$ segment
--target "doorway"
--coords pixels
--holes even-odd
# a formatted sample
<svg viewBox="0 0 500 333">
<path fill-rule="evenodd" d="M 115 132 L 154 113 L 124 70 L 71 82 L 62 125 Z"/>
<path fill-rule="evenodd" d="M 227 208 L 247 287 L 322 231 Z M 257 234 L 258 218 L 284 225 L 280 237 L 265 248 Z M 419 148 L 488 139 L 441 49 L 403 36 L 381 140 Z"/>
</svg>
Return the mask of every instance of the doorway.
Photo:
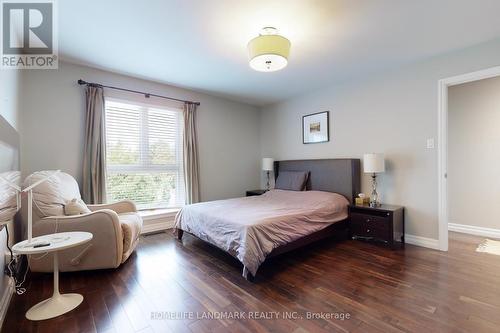
<svg viewBox="0 0 500 333">
<path fill-rule="evenodd" d="M 443 79 L 438 82 L 438 174 L 438 210 L 439 232 L 439 249 L 446 252 L 448 248 L 449 212 L 449 200 L 448 167 L 449 160 L 448 159 L 449 150 L 448 139 L 449 134 L 448 130 L 449 120 L 449 88 L 466 83 L 492 78 L 500 76 L 500 66 L 466 74 Z"/>
</svg>

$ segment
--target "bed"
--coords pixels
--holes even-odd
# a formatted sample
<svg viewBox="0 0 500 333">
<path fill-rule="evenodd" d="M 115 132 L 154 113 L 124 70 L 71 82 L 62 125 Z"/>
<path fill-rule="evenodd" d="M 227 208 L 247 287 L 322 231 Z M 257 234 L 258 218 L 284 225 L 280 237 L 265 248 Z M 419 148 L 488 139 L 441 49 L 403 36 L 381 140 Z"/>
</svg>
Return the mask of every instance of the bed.
<svg viewBox="0 0 500 333">
<path fill-rule="evenodd" d="M 360 159 L 322 159 L 320 160 L 295 160 L 275 162 L 275 178 L 283 171 L 307 171 L 308 175 L 305 191 L 272 190 L 260 196 L 255 196 L 213 201 L 184 206 L 176 216 L 174 232 L 181 241 L 184 231 L 225 251 L 243 263 L 243 276 L 249 280 L 253 279 L 260 265 L 268 258 L 284 253 L 327 237 L 342 234 L 346 235 L 348 226 L 348 206 L 360 189 Z"/>
<path fill-rule="evenodd" d="M 0 225 L 0 229 L 2 229 L 5 222 L 11 221 L 17 211 L 17 191 L 7 183 L 9 182 L 20 187 L 21 175 L 19 161 L 19 133 L 0 115 Z"/>
</svg>

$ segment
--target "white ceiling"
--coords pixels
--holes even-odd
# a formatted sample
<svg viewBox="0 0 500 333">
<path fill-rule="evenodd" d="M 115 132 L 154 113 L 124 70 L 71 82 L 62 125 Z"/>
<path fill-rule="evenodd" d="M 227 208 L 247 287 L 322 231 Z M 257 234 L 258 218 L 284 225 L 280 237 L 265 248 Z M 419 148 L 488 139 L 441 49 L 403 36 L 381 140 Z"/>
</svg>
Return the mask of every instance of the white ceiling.
<svg viewBox="0 0 500 333">
<path fill-rule="evenodd" d="M 368 73 L 381 71 L 500 37 L 500 0 L 266 0 L 124 0 L 59 0 L 59 51 L 62 59 L 108 70 L 206 92 L 257 105 L 268 104 L 327 85 L 343 81 Z M 289 65 L 282 72 L 262 73 L 251 70 L 248 65 L 246 43 L 265 26 L 275 26 L 292 44 Z"/>
</svg>

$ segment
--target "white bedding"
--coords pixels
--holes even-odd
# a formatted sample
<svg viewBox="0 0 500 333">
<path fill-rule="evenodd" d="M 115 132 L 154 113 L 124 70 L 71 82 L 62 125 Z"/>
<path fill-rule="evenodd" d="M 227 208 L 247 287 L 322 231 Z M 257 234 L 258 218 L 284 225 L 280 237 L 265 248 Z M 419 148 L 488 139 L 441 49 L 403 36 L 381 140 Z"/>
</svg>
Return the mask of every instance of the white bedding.
<svg viewBox="0 0 500 333">
<path fill-rule="evenodd" d="M 260 265 L 274 249 L 325 228 L 333 223 L 346 219 L 348 215 L 348 200 L 340 194 L 320 191 L 294 191 L 272 190 L 260 196 L 255 196 L 214 201 L 189 205 L 182 208 L 175 218 L 175 229 L 180 229 L 190 233 L 212 244 L 229 253 L 241 261 L 245 267 L 254 276 Z"/>
</svg>

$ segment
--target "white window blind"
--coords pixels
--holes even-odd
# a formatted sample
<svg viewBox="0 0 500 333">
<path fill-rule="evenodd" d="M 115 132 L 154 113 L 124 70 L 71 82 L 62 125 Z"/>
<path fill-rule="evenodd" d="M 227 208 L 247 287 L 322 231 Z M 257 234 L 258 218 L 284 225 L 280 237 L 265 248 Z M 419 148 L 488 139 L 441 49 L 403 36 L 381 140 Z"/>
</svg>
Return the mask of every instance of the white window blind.
<svg viewBox="0 0 500 333">
<path fill-rule="evenodd" d="M 127 199 L 134 201 L 139 209 L 172 208 L 183 206 L 185 202 L 182 147 L 183 127 L 182 110 L 173 108 L 156 107 L 110 99 L 106 99 L 105 105 L 106 147 L 106 164 L 107 174 L 106 179 L 107 201 L 111 202 Z"/>
</svg>

